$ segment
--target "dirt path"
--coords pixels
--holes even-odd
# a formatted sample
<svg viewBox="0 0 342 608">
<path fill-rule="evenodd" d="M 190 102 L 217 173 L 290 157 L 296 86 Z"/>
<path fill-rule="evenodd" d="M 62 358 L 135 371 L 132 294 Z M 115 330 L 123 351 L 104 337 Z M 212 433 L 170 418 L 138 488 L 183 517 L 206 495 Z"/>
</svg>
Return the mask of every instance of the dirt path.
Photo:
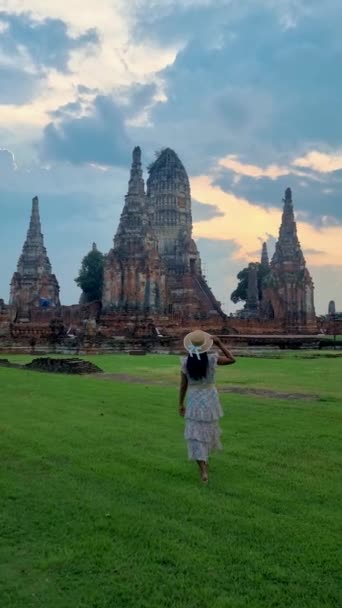
<svg viewBox="0 0 342 608">
<path fill-rule="evenodd" d="M 218 385 L 218 389 L 220 393 L 229 393 L 245 395 L 258 396 L 269 398 L 276 398 L 286 400 L 295 400 L 310 401 L 319 399 L 319 395 L 315 394 L 274 391 L 270 389 L 254 388 L 246 388 L 238 386 L 226 386 Z M 118 374 L 104 373 L 89 376 L 87 377 L 103 380 L 133 384 L 139 384 L 147 386 L 164 386 L 168 388 L 174 388 L 175 385 L 167 384 L 162 380 L 147 379 L 126 374 Z"/>
</svg>

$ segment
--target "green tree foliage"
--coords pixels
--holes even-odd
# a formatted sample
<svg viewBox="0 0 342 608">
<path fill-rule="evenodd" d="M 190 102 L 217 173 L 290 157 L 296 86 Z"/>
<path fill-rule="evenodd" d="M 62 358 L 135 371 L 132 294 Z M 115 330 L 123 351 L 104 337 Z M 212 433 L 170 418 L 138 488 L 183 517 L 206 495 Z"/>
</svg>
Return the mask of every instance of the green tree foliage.
<svg viewBox="0 0 342 608">
<path fill-rule="evenodd" d="M 239 302 L 247 302 L 248 282 L 248 278 L 249 270 L 247 266 L 241 270 L 237 275 L 238 283 L 237 288 L 232 292 L 231 297 L 231 301 L 236 304 Z M 269 273 L 269 268 L 263 266 L 259 263 L 256 264 L 258 271 L 258 281 L 259 299 L 262 300 L 262 290 L 263 282 L 265 278 Z"/>
<path fill-rule="evenodd" d="M 82 289 L 86 303 L 101 300 L 102 295 L 104 268 L 104 255 L 95 248 L 94 248 L 83 259 L 79 275 L 75 280 L 76 284 Z"/>
<path fill-rule="evenodd" d="M 232 292 L 231 297 L 231 301 L 236 305 L 239 301 L 244 302 L 247 300 L 248 278 L 248 267 L 241 270 L 237 275 L 238 283 L 237 288 Z"/>
</svg>

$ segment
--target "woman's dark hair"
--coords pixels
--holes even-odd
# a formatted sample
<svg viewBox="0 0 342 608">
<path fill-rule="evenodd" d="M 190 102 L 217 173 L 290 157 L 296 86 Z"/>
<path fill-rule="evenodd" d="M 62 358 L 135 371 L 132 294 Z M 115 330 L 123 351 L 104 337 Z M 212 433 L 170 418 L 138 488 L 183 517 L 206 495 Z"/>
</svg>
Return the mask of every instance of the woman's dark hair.
<svg viewBox="0 0 342 608">
<path fill-rule="evenodd" d="M 187 365 L 186 365 L 188 373 L 191 379 L 196 380 L 200 380 L 206 377 L 207 373 L 208 366 L 208 362 L 209 362 L 207 353 L 202 353 L 204 354 L 200 354 L 200 359 L 195 355 L 191 356 L 189 355 L 187 359 Z"/>
</svg>

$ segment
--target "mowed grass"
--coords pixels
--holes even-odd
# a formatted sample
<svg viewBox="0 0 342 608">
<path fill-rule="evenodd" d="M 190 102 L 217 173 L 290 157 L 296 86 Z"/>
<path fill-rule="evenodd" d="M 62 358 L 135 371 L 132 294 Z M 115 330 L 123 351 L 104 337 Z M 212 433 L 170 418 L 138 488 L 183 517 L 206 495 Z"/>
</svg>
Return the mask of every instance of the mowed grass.
<svg viewBox="0 0 342 608">
<path fill-rule="evenodd" d="M 220 370 L 219 383 L 312 393 L 320 396 L 312 401 L 283 401 L 276 399 L 223 394 L 222 400 L 226 415 L 222 422 L 224 451 L 211 459 L 209 487 L 200 486 L 196 467 L 187 461 L 182 419 L 177 416 L 177 388 L 168 387 L 178 377 L 178 359 L 170 357 L 103 357 L 91 358 L 108 372 L 130 374 L 147 380 L 141 385 L 85 378 L 59 376 L 0 368 L 1 438 L 1 499 L 0 592 L 2 608 L 269 608 L 316 608 L 341 606 L 340 582 L 341 472 L 340 428 L 341 360 L 279 360 L 239 359 L 237 365 Z M 165 379 L 165 386 L 149 386 L 149 380 Z"/>
<path fill-rule="evenodd" d="M 264 358 L 240 357 L 238 365 L 218 369 L 217 380 L 218 384 L 254 388 L 264 388 L 286 392 L 296 392 L 320 394 L 323 399 L 327 396 L 339 398 L 342 394 L 342 359 L 324 355 L 314 358 L 302 358 L 296 353 L 289 352 L 284 354 L 280 359 Z M 153 355 L 143 356 L 113 355 L 84 356 L 83 358 L 93 362 L 106 373 L 136 377 L 151 383 L 158 383 L 171 386 L 178 382 L 181 357 Z M 31 361 L 34 357 L 26 355 L 7 356 L 12 362 L 25 363 Z"/>
</svg>

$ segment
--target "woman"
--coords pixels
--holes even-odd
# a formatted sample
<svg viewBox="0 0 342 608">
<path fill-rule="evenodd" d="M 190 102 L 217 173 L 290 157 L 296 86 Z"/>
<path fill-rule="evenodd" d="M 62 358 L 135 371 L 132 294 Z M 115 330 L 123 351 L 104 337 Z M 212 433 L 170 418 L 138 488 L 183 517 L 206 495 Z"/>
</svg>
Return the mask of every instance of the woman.
<svg viewBox="0 0 342 608">
<path fill-rule="evenodd" d="M 187 441 L 189 459 L 197 461 L 201 474 L 201 478 L 204 483 L 208 483 L 208 460 L 211 450 L 221 449 L 219 419 L 223 414 L 217 391 L 214 382 L 216 365 L 229 365 L 235 363 L 235 359 L 231 353 L 222 343 L 218 337 L 212 337 L 200 329 L 187 335 L 184 340 L 184 345 L 189 354 L 182 361 L 181 379 L 179 401 L 179 414 L 186 418 L 185 437 Z M 209 353 L 214 343 L 222 351 L 223 356 L 216 353 Z M 187 399 L 186 409 L 184 404 L 186 395 Z"/>
</svg>

